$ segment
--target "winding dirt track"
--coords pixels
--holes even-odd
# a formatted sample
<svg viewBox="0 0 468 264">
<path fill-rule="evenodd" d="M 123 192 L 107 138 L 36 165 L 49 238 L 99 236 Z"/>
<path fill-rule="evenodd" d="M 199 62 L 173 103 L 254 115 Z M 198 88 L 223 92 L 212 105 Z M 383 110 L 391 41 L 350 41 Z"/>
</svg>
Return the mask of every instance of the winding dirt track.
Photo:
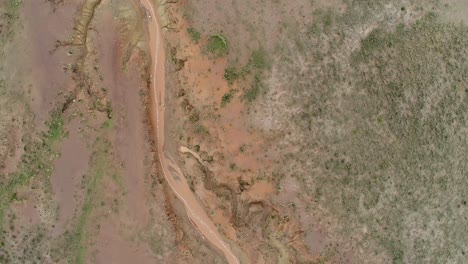
<svg viewBox="0 0 468 264">
<path fill-rule="evenodd" d="M 206 213 L 191 190 L 181 170 L 170 156 L 164 152 L 164 120 L 165 106 L 164 102 L 165 94 L 165 56 L 161 33 L 156 17 L 155 9 L 149 0 L 140 0 L 142 5 L 147 9 L 150 38 L 150 45 L 152 60 L 151 101 L 151 116 L 156 136 L 158 159 L 160 163 L 162 172 L 172 190 L 175 194 L 183 203 L 188 217 L 205 239 L 209 241 L 222 252 L 227 260 L 231 264 L 240 263 L 238 258 L 234 254 L 230 248 L 223 240 L 218 232 L 216 227 Z"/>
</svg>

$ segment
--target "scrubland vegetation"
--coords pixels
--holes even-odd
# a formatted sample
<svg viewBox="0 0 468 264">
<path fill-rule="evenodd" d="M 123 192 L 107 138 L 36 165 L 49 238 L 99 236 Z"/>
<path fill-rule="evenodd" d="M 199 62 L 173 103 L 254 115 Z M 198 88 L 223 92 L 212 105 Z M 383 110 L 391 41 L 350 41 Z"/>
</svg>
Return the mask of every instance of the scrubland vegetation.
<svg viewBox="0 0 468 264">
<path fill-rule="evenodd" d="M 281 146 L 292 144 L 300 147 L 300 151 L 286 159 L 283 175 L 292 175 L 305 185 L 304 191 L 315 199 L 314 211 L 326 219 L 337 218 L 339 222 L 329 237 L 330 244 L 340 241 L 335 235 L 349 239 L 342 245 L 347 245 L 355 251 L 360 263 L 371 263 L 379 259 L 394 263 L 460 263 L 467 259 L 467 225 L 468 147 L 468 92 L 467 88 L 468 66 L 468 26 L 443 23 L 435 12 L 425 12 L 413 23 L 406 24 L 402 21 L 384 21 L 371 28 L 369 33 L 363 36 L 356 48 L 351 45 L 359 32 L 355 29 L 371 24 L 370 14 L 361 10 L 380 10 L 380 3 L 365 4 L 357 1 L 342 15 L 329 10 L 317 13 L 318 18 L 304 33 L 299 35 L 291 47 L 279 50 L 279 59 L 274 66 L 270 83 L 275 92 L 284 91 L 292 96 L 276 98 L 271 90 L 262 108 L 269 105 L 279 113 L 280 127 L 290 132 Z M 401 8 L 398 12 L 406 12 L 406 8 Z"/>
<path fill-rule="evenodd" d="M 190 171 L 192 191 L 197 192 L 196 176 L 207 192 L 213 193 L 222 210 L 210 214 L 222 213 L 238 240 L 248 245 L 254 241 L 266 262 L 302 263 L 304 259 L 293 240 L 302 241 L 313 233 L 311 222 L 324 232 L 310 240 L 307 246 L 317 260 L 310 263 L 412 263 L 466 263 L 468 256 L 468 25 L 448 22 L 442 11 L 449 1 L 400 0 L 384 1 L 343 0 L 329 1 L 228 1 L 225 8 L 205 10 L 218 0 L 189 2 L 182 17 L 188 20 L 188 27 L 181 32 L 213 66 L 206 73 L 188 72 L 195 77 L 193 83 L 181 85 L 174 79 L 197 60 L 176 49 L 186 46 L 169 43 L 168 56 L 174 70 L 167 74 L 168 92 L 177 94 L 167 100 L 168 108 L 182 111 L 170 111 L 171 125 L 186 119 L 189 128 L 167 137 L 177 136 L 195 150 L 209 166 L 224 166 L 226 176 L 217 170 Z M 117 107 L 101 83 L 104 77 L 90 79 L 76 63 L 64 66 L 72 71 L 77 90 L 83 89 L 82 99 L 73 101 L 77 108 L 66 111 L 61 93 L 43 125 L 43 130 L 36 128 L 29 104 L 31 93 L 28 79 L 7 64 L 13 60 L 15 34 L 22 30 L 20 15 L 22 0 L 6 0 L 0 8 L 0 189 L 0 263 L 44 263 L 46 254 L 54 262 L 87 263 L 95 252 L 92 245 L 104 219 L 118 218 L 119 204 L 125 183 L 119 176 L 126 166 L 116 158 L 123 155 L 112 143 L 128 134 L 115 134 L 129 116 L 118 116 L 128 101 L 124 93 L 113 91 L 123 98 Z M 50 178 L 72 118 L 77 118 L 92 136 L 86 138 L 90 161 L 77 192 L 80 201 L 65 231 L 53 238 L 50 233 L 57 218 L 58 203 L 53 199 Z M 153 193 L 159 207 L 151 210 L 151 217 L 164 219 L 157 224 L 149 223 L 130 239 L 138 245 L 145 239 L 150 241 L 149 247 L 158 259 L 166 254 L 172 258 L 181 247 L 201 262 L 209 248 L 196 239 L 196 228 L 180 225 L 184 215 L 171 209 L 171 194 L 165 198 L 163 181 L 150 165 Z M 80 30 L 76 30 L 68 56 L 79 53 L 79 46 L 87 42 L 84 67 L 93 67 L 97 77 L 105 64 L 118 68 L 132 59 L 145 62 L 144 49 L 139 46 L 145 40 L 135 37 L 128 49 L 134 52 L 140 48 L 142 53 L 124 59 L 124 64 L 97 55 L 100 47 L 87 33 L 95 11 L 76 12 Z M 246 137 L 236 145 L 235 128 L 212 129 L 210 121 L 227 118 L 217 112 L 229 112 L 231 108 L 241 108 L 242 119 L 238 123 L 256 140 L 263 136 L 260 148 Z M 15 207 L 29 199 L 40 215 L 38 223 L 27 227 L 14 225 L 18 217 Z M 208 75 L 213 87 L 201 87 L 218 92 L 212 106 L 199 101 L 194 92 L 198 79 Z M 256 181 L 270 183 L 273 194 L 264 200 L 247 200 Z M 15 150 L 19 150 L 18 166 L 12 172 L 2 173 Z M 89 30 L 110 42 L 124 33 L 107 35 L 97 30 Z M 107 188 L 113 184 L 122 192 L 106 197 Z M 266 167 L 250 171 L 243 168 L 250 162 Z M 226 155 L 230 147 L 243 156 Z M 87 1 L 94 8 L 102 1 Z M 145 166 L 151 164 L 150 156 L 145 156 Z M 127 229 L 125 221 L 113 223 Z M 254 176 L 252 181 L 241 178 L 248 174 Z M 167 26 L 167 34 L 179 34 Z M 184 252 L 178 257 L 191 261 Z M 228 177 L 242 173 L 236 181 Z M 48 1 L 59 7 L 62 1 Z M 116 73 L 111 70 L 107 74 L 113 78 Z M 214 142 L 219 149 L 207 147 Z M 78 134 L 87 136 L 81 127 Z M 145 144 L 151 144 L 145 133 Z M 103 94 L 93 94 L 93 88 Z"/>
</svg>

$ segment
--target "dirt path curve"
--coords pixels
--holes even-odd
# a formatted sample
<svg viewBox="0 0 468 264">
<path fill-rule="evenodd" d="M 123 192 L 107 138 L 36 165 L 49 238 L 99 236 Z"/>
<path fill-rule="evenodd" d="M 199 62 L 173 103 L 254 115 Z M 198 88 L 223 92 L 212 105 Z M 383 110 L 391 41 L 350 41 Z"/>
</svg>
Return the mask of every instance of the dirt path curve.
<svg viewBox="0 0 468 264">
<path fill-rule="evenodd" d="M 194 194 L 190 189 L 185 177 L 180 169 L 170 156 L 164 152 L 164 120 L 165 106 L 164 102 L 165 94 L 165 57 L 161 34 L 159 26 L 157 22 L 155 10 L 149 0 L 140 0 L 143 6 L 147 9 L 149 20 L 150 46 L 152 58 L 151 103 L 151 114 L 156 136 L 158 158 L 161 166 L 162 172 L 172 190 L 183 203 L 188 216 L 191 221 L 202 235 L 206 239 L 222 251 L 229 264 L 240 263 L 238 258 L 233 253 L 230 248 L 223 240 L 218 232 L 216 227 L 201 206 Z"/>
</svg>

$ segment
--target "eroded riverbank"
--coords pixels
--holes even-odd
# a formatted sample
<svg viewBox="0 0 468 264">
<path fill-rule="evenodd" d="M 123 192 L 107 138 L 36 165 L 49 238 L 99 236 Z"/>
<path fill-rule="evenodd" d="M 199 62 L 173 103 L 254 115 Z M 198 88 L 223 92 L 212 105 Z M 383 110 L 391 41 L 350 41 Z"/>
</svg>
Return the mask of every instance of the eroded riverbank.
<svg viewBox="0 0 468 264">
<path fill-rule="evenodd" d="M 240 263 L 239 260 L 222 238 L 217 229 L 202 207 L 193 193 L 190 189 L 185 177 L 180 169 L 174 161 L 164 150 L 164 121 L 165 106 L 164 102 L 165 90 L 165 72 L 164 68 L 165 56 L 161 33 L 156 17 L 156 13 L 151 3 L 147 0 L 142 0 L 141 3 L 148 11 L 148 18 L 150 38 L 150 46 L 152 59 L 151 80 L 151 117 L 153 125 L 157 148 L 157 153 L 161 171 L 175 195 L 177 196 L 184 205 L 188 216 L 191 221 L 202 235 L 206 239 L 224 254 L 229 263 Z"/>
</svg>

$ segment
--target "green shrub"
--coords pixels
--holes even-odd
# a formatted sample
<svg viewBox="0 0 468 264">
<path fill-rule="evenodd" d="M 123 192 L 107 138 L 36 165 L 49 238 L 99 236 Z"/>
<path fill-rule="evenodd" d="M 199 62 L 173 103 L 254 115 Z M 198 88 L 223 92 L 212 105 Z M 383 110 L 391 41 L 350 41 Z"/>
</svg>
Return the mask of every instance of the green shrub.
<svg viewBox="0 0 468 264">
<path fill-rule="evenodd" d="M 216 57 L 220 57 L 224 56 L 228 54 L 228 43 L 224 36 L 217 34 L 212 36 L 208 39 L 207 48 L 207 50 Z"/>
<path fill-rule="evenodd" d="M 238 70 L 235 66 L 230 66 L 225 69 L 224 77 L 227 82 L 231 85 L 240 78 L 246 77 L 246 76 L 251 74 L 255 74 L 255 78 L 258 79 L 262 71 L 269 68 L 266 51 L 264 49 L 254 50 L 247 64 L 243 66 Z M 255 89 L 250 92 L 255 92 Z"/>
<path fill-rule="evenodd" d="M 232 101 L 234 91 L 232 90 L 230 91 L 224 95 L 223 96 L 221 102 L 221 106 L 223 106 L 223 107 L 227 104 Z"/>
</svg>

